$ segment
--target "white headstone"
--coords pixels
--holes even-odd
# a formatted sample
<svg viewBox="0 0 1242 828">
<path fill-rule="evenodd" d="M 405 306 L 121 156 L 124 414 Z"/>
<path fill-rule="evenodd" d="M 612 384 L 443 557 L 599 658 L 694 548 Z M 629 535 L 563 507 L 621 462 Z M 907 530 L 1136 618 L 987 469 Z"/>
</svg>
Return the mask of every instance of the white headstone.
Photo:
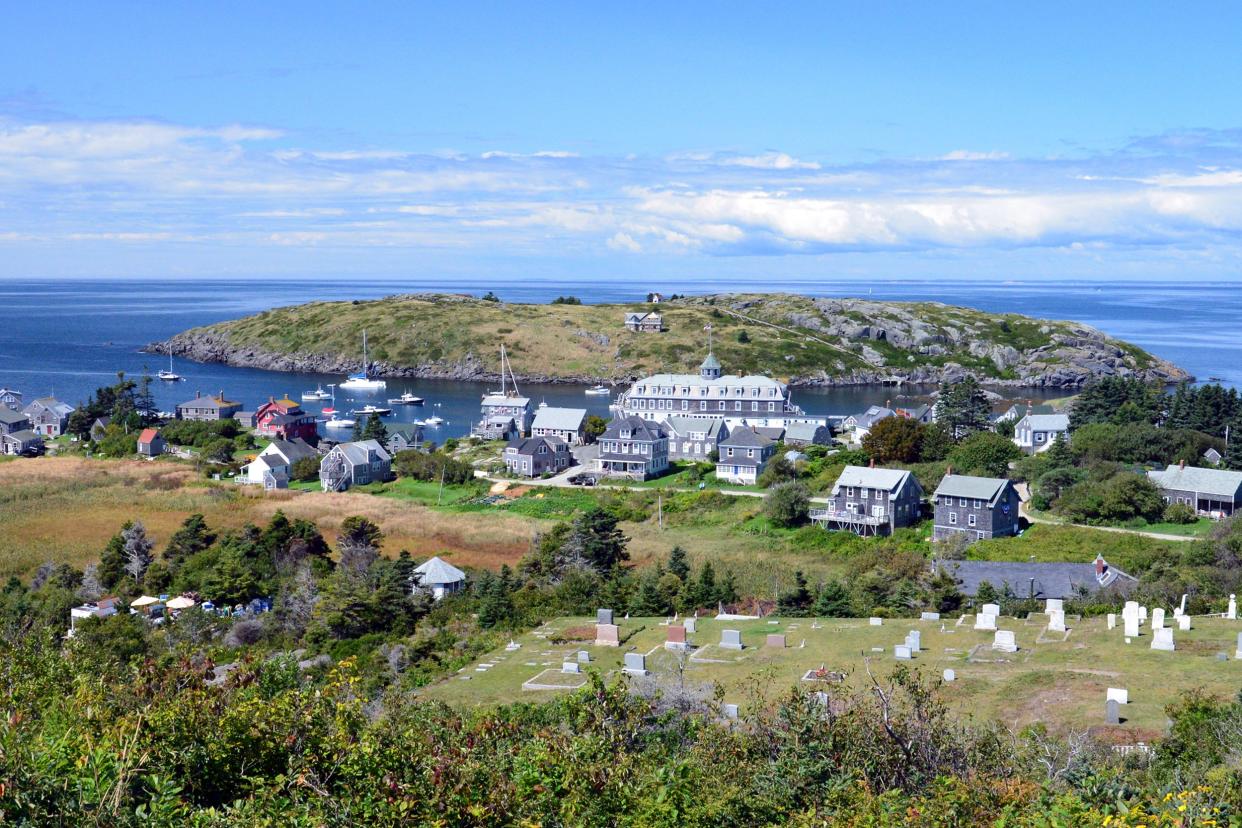
<svg viewBox="0 0 1242 828">
<path fill-rule="evenodd" d="M 1016 639 L 1014 631 L 1002 630 L 997 630 L 995 633 L 992 649 L 1004 652 L 1012 653 L 1017 651 Z"/>
<path fill-rule="evenodd" d="M 943 679 L 946 683 L 950 683 L 955 681 L 955 671 L 952 669 L 945 669 L 943 672 Z"/>
<path fill-rule="evenodd" d="M 1165 610 L 1158 607 L 1153 610 L 1151 616 L 1151 628 L 1155 630 L 1164 628 L 1165 624 Z"/>
<path fill-rule="evenodd" d="M 905 644 L 914 652 L 918 652 L 921 648 L 921 635 L 920 631 L 910 631 L 906 637 Z"/>
<path fill-rule="evenodd" d="M 1191 630 L 1191 616 L 1187 615 L 1182 615 L 1177 617 L 1179 631 L 1187 632 Z"/>
<path fill-rule="evenodd" d="M 988 614 L 995 616 L 1000 616 L 1000 609 L 999 605 L 989 603 L 982 606 L 979 613 Z"/>
<path fill-rule="evenodd" d="M 1154 631 L 1151 649 L 1166 651 L 1174 651 L 1175 647 L 1173 637 L 1173 630 L 1170 628 L 1164 628 Z"/>
<path fill-rule="evenodd" d="M 1050 598 L 1046 600 L 1045 613 L 1050 614 L 1054 611 L 1063 612 L 1063 599 L 1054 599 Z"/>
<path fill-rule="evenodd" d="M 1188 598 L 1188 594 L 1183 594 L 1178 609 L 1178 615 L 1185 615 Z"/>
<path fill-rule="evenodd" d="M 1140 605 L 1139 610 L 1139 618 L 1140 622 L 1144 622 L 1148 621 L 1149 616 L 1148 612 L 1148 608 L 1146 606 Z"/>
<path fill-rule="evenodd" d="M 628 674 L 643 676 L 647 675 L 647 671 L 645 667 L 645 655 L 641 653 L 626 653 L 624 656 L 624 672 Z"/>
<path fill-rule="evenodd" d="M 919 620 L 930 621 L 936 621 L 940 620 L 940 614 L 937 612 L 922 612 Z"/>
<path fill-rule="evenodd" d="M 721 641 L 719 646 L 724 649 L 738 650 L 742 650 L 744 646 L 741 639 L 741 633 L 737 630 L 723 629 L 722 634 Z"/>
<path fill-rule="evenodd" d="M 984 613 L 979 613 L 976 617 L 974 629 L 979 630 L 992 631 L 996 630 L 997 620 L 997 616 L 992 614 Z"/>
<path fill-rule="evenodd" d="M 1237 636 L 1235 659 L 1242 660 L 1242 632 L 1239 632 Z"/>
<path fill-rule="evenodd" d="M 869 626 L 882 626 L 882 618 L 876 617 L 869 617 Z"/>
<path fill-rule="evenodd" d="M 687 617 L 684 622 L 685 629 L 688 634 L 692 634 L 696 632 L 696 626 L 697 620 L 693 617 Z"/>
<path fill-rule="evenodd" d="M 576 662 L 563 662 L 562 669 L 562 673 L 575 674 L 580 673 L 580 665 Z"/>
<path fill-rule="evenodd" d="M 904 645 L 896 645 L 894 648 L 894 655 L 897 660 L 909 660 L 912 658 L 911 647 Z"/>
<path fill-rule="evenodd" d="M 1122 614 L 1123 618 L 1128 616 L 1139 617 L 1139 606 L 1137 601 L 1127 601 L 1123 608 Z"/>
<path fill-rule="evenodd" d="M 520 649 L 521 645 L 514 640 L 510 640 L 510 642 L 506 645 L 505 650 L 511 652 Z"/>
<path fill-rule="evenodd" d="M 1111 630 L 1115 629 L 1116 623 L 1116 614 L 1112 613 L 1107 615 L 1107 629 Z"/>
<path fill-rule="evenodd" d="M 1066 632 L 1064 611 L 1059 609 L 1055 609 L 1048 611 L 1048 630 L 1051 632 Z"/>
<path fill-rule="evenodd" d="M 1128 704 L 1128 689 L 1122 688 L 1113 688 L 1109 687 L 1106 692 L 1106 700 L 1114 700 L 1121 704 Z"/>
<path fill-rule="evenodd" d="M 582 650 L 584 651 L 578 651 L 576 655 L 576 659 L 579 664 L 589 664 L 591 659 L 588 651 Z"/>
<path fill-rule="evenodd" d="M 1228 605 L 1225 617 L 1230 620 L 1237 620 L 1237 603 L 1236 594 L 1231 594 L 1229 598 Z"/>
<path fill-rule="evenodd" d="M 738 704 L 723 704 L 723 712 L 726 718 L 733 719 L 737 719 L 739 714 Z"/>
<path fill-rule="evenodd" d="M 1124 617 L 1124 635 L 1128 638 L 1138 637 L 1139 633 L 1139 620 L 1137 616 L 1132 615 Z"/>
</svg>

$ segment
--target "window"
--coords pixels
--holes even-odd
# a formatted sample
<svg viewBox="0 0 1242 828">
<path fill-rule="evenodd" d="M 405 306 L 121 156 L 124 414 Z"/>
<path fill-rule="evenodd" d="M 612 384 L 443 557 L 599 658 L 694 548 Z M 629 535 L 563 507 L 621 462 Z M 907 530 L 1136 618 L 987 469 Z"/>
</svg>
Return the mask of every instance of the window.
<svg viewBox="0 0 1242 828">
<path fill-rule="evenodd" d="M 968 514 L 968 526 L 975 527 L 977 522 L 976 519 L 977 516 L 974 514 Z"/>
<path fill-rule="evenodd" d="M 726 410 L 726 402 L 722 400 L 723 401 L 719 401 L 718 408 L 721 412 Z"/>
<path fill-rule="evenodd" d="M 957 524 L 957 514 L 954 512 L 949 512 L 949 522 L 952 526 Z"/>
<path fill-rule="evenodd" d="M 959 504 L 961 507 L 965 507 L 968 505 L 967 500 L 966 498 L 959 498 Z"/>
<path fill-rule="evenodd" d="M 767 409 L 770 413 L 775 411 L 775 403 L 773 402 L 769 402 L 768 405 Z"/>
<path fill-rule="evenodd" d="M 689 405 L 688 404 L 688 400 L 682 400 L 681 403 L 681 410 L 685 411 L 688 410 Z"/>
<path fill-rule="evenodd" d="M 1045 436 L 1043 432 L 1037 432 L 1035 435 L 1035 440 L 1038 444 L 1044 442 Z"/>
<path fill-rule="evenodd" d="M 734 451 L 732 447 L 728 448 L 727 449 L 727 455 L 728 457 L 732 457 L 734 455 Z"/>
<path fill-rule="evenodd" d="M 699 406 L 700 410 L 705 411 L 707 407 L 707 404 L 706 400 L 701 400 Z"/>
<path fill-rule="evenodd" d="M 860 499 L 868 499 L 869 494 L 869 490 L 863 486 L 860 490 Z"/>
<path fill-rule="evenodd" d="M 980 500 L 975 500 L 974 503 L 974 508 L 977 510 L 982 508 L 984 503 Z"/>
<path fill-rule="evenodd" d="M 749 458 L 753 458 L 754 456 L 754 450 L 752 449 L 748 449 L 747 452 L 747 457 Z"/>
<path fill-rule="evenodd" d="M 759 404 L 756 400 L 756 402 L 752 402 L 752 406 L 751 409 L 754 413 L 759 411 Z"/>
<path fill-rule="evenodd" d="M 735 411 L 742 411 L 742 403 L 740 400 L 735 402 Z"/>
</svg>

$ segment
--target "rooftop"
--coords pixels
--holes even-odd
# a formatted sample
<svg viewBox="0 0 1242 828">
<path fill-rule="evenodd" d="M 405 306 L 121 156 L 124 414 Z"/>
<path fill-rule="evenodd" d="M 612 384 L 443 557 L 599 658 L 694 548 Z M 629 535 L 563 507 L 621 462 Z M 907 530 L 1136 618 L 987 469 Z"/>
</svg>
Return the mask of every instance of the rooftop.
<svg viewBox="0 0 1242 828">
<path fill-rule="evenodd" d="M 464 572 L 436 556 L 417 566 L 413 571 L 419 584 L 442 584 L 457 583 L 467 580 Z"/>
<path fill-rule="evenodd" d="M 1135 578 L 1106 564 L 1104 578 L 1097 578 L 1094 563 L 1042 563 L 986 561 L 942 561 L 936 566 L 959 581 L 961 593 L 970 596 L 977 595 L 980 585 L 985 581 L 999 591 L 1007 584 L 1019 598 L 1032 597 L 1062 599 L 1074 597 L 1082 592 L 1096 593 L 1115 584 L 1124 589 L 1137 582 Z"/>
<path fill-rule="evenodd" d="M 845 467 L 832 489 L 835 495 L 842 486 L 853 487 L 861 487 L 884 490 L 892 492 L 899 490 L 912 475 L 908 470 L 864 467 L 851 465 Z"/>
<path fill-rule="evenodd" d="M 541 406 L 536 412 L 532 427 L 534 429 L 545 429 L 575 431 L 581 428 L 587 416 L 587 410 L 578 408 L 566 408 Z"/>
<path fill-rule="evenodd" d="M 1069 417 L 1065 414 L 1028 414 L 1024 419 L 1031 429 L 1037 431 L 1068 431 Z"/>
<path fill-rule="evenodd" d="M 993 503 L 1010 483 L 1007 479 L 994 478 L 949 474 L 944 477 L 935 491 L 936 496 L 945 496 L 983 500 Z"/>
<path fill-rule="evenodd" d="M 1202 494 L 1230 497 L 1236 496 L 1242 486 L 1242 472 L 1188 466 L 1170 465 L 1164 470 L 1149 471 L 1148 476 L 1158 487 L 1165 489 L 1194 492 Z"/>
</svg>

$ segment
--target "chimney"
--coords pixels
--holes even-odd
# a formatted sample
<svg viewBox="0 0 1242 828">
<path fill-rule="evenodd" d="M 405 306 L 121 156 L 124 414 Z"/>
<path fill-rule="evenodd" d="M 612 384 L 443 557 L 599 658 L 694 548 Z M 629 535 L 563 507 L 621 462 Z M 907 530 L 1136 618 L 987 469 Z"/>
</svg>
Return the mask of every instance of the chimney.
<svg viewBox="0 0 1242 828">
<path fill-rule="evenodd" d="M 873 458 L 869 461 L 869 468 L 875 468 L 875 462 Z"/>
<path fill-rule="evenodd" d="M 1097 578 L 1104 574 L 1106 567 L 1106 563 L 1101 554 L 1097 553 L 1097 557 L 1094 563 Z"/>
<path fill-rule="evenodd" d="M 949 476 L 953 474 L 953 468 L 951 464 L 947 466 L 946 472 L 946 476 Z"/>
<path fill-rule="evenodd" d="M 1184 470 L 1185 466 L 1185 460 L 1183 459 L 1183 460 L 1179 461 L 1179 469 L 1180 469 Z"/>
<path fill-rule="evenodd" d="M 197 390 L 196 391 L 195 399 L 197 399 L 201 398 L 201 391 Z"/>
</svg>

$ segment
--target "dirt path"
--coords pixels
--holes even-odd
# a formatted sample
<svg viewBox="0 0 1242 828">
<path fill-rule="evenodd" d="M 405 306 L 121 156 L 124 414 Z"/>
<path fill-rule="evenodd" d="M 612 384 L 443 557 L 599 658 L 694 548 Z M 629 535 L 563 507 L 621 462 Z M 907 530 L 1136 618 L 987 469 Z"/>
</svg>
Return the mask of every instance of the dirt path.
<svg viewBox="0 0 1242 828">
<path fill-rule="evenodd" d="M 1030 498 L 1029 486 L 1026 482 L 1015 485 L 1020 495 L 1020 516 L 1026 519 L 1030 524 L 1037 524 L 1067 526 L 1115 533 L 1136 535 L 1158 540 L 1181 542 L 1187 542 L 1197 540 L 1195 536 L 1174 535 L 1117 527 L 1098 526 L 1074 523 L 1032 516 L 1029 512 L 1026 505 Z"/>
</svg>

